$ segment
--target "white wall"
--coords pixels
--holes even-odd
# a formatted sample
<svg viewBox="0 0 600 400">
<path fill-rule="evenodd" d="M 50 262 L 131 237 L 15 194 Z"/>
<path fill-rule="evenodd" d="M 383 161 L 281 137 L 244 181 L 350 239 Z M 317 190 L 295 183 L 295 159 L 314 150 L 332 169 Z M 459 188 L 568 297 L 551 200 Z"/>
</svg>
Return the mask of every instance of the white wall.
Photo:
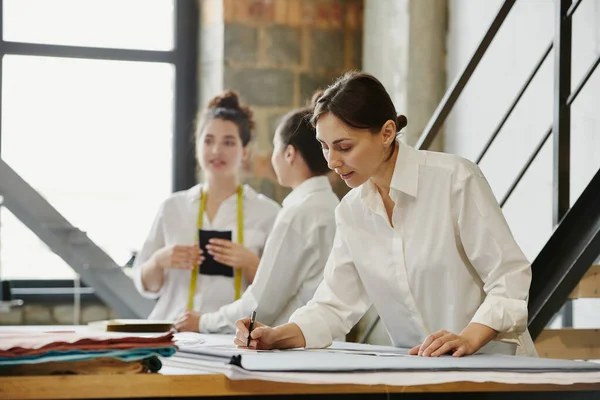
<svg viewBox="0 0 600 400">
<path fill-rule="evenodd" d="M 406 81 L 408 73 L 409 33 L 409 0 L 365 0 L 364 12 L 363 69 L 377 77 L 388 90 L 399 113 L 406 112 L 407 88 Z"/>
<path fill-rule="evenodd" d="M 363 51 L 363 69 L 379 78 L 391 96 L 398 113 L 408 115 L 408 126 L 403 131 L 403 140 L 410 144 L 415 143 L 432 115 L 445 91 L 446 80 L 445 61 L 445 48 L 447 13 L 446 0 L 365 0 L 365 13 Z M 431 147 L 441 151 L 443 135 L 440 135 Z"/>
<path fill-rule="evenodd" d="M 200 51 L 198 56 L 199 76 L 199 109 L 205 107 L 212 98 L 223 91 L 224 73 L 224 13 L 222 0 L 204 0 L 201 4 L 200 15 L 201 19 L 199 36 L 200 44 L 199 42 Z"/>
<path fill-rule="evenodd" d="M 519 0 L 515 5 L 447 121 L 445 139 L 445 151 L 461 155 L 471 160 L 475 159 L 554 34 L 555 1 L 547 0 Z M 499 200 L 502 197 L 541 137 L 552 123 L 554 82 L 553 78 L 554 56 L 553 51 L 480 165 Z M 552 233 L 552 143 L 550 139 L 504 208 L 505 215 L 516 239 L 530 260 L 534 259 Z M 575 201 L 600 166 L 600 90 L 600 71 L 596 71 L 572 107 L 571 202 Z M 449 0 L 449 29 L 447 39 L 447 65 L 448 83 L 452 82 L 467 62 L 502 3 L 502 0 Z M 574 15 L 573 42 L 573 88 L 577 84 L 592 61 L 600 51 L 600 0 L 585 0 Z M 600 312 L 592 312 L 592 301 L 577 300 L 574 324 L 600 327 Z"/>
</svg>

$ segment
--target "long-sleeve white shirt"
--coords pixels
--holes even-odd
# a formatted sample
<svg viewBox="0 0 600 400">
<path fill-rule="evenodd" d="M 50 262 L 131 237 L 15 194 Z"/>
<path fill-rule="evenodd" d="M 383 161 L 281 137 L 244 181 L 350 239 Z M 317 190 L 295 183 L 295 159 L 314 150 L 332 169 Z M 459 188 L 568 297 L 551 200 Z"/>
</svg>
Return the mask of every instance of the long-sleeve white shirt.
<svg viewBox="0 0 600 400">
<path fill-rule="evenodd" d="M 148 319 L 174 320 L 184 312 L 187 305 L 191 272 L 187 270 L 175 269 L 165 269 L 163 285 L 158 292 L 149 292 L 143 285 L 140 266 L 150 258 L 157 250 L 170 245 L 194 245 L 196 234 L 200 196 L 200 184 L 187 190 L 175 193 L 162 204 L 149 234 L 134 262 L 134 282 L 137 289 L 143 296 L 158 300 Z M 244 185 L 243 190 L 244 246 L 261 256 L 267 238 L 281 207 L 266 196 L 256 193 L 251 187 Z M 216 311 L 222 306 L 235 300 L 234 279 L 230 277 L 202 274 L 198 276 L 193 309 L 202 313 Z M 222 202 L 212 222 L 206 212 L 203 217 L 203 229 L 211 230 L 232 231 L 232 240 L 237 241 L 237 193 Z M 248 283 L 244 276 L 241 289 L 246 290 Z"/>
<path fill-rule="evenodd" d="M 256 309 L 257 319 L 266 324 L 275 325 L 285 323 L 294 311 L 308 302 L 323 278 L 323 270 L 332 247 L 335 233 L 335 208 L 340 203 L 332 189 L 327 177 L 322 176 L 308 179 L 295 188 L 283 201 L 283 207 L 267 240 L 256 275 L 252 284 L 237 301 L 222 307 L 216 312 L 202 314 L 199 327 L 201 332 L 235 332 L 235 321 L 248 316 Z"/>
<path fill-rule="evenodd" d="M 391 183 L 390 195 L 395 204 L 390 225 L 381 196 L 370 181 L 351 191 L 336 210 L 337 233 L 332 252 L 325 268 L 324 280 L 307 306 L 298 310 L 289 320 L 301 328 L 309 348 L 329 346 L 333 338 L 345 335 L 373 303 L 395 346 L 409 348 L 421 343 L 430 334 L 443 329 L 457 334 L 471 322 L 483 324 L 499 332 L 498 339 L 520 344 L 519 354 L 535 355 L 535 349 L 527 330 L 527 304 L 531 275 L 530 264 L 516 243 L 487 181 L 475 164 L 454 155 L 416 150 L 401 142 Z"/>
</svg>

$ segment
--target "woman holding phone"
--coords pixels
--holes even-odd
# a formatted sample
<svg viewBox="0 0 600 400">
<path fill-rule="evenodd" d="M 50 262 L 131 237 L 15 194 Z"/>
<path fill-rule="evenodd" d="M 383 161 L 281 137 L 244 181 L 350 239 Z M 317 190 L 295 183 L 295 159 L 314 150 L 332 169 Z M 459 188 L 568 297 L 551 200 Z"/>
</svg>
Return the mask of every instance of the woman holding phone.
<svg viewBox="0 0 600 400">
<path fill-rule="evenodd" d="M 228 91 L 213 99 L 205 110 L 199 114 L 199 121 L 195 134 L 197 159 L 205 181 L 188 190 L 175 193 L 162 204 L 149 234 L 134 263 L 134 281 L 139 292 L 146 297 L 159 300 L 148 318 L 174 321 L 187 310 L 206 312 L 216 311 L 222 306 L 236 300 L 254 279 L 264 246 L 280 208 L 276 202 L 256 192 L 248 186 L 240 184 L 240 174 L 243 161 L 248 157 L 248 146 L 254 126 L 251 109 L 241 105 L 236 92 Z M 201 266 L 205 256 L 198 246 L 198 232 L 199 230 L 230 231 L 232 240 L 215 240 L 223 250 L 220 254 L 213 256 L 215 260 L 232 268 L 227 274 L 205 274 Z"/>
</svg>

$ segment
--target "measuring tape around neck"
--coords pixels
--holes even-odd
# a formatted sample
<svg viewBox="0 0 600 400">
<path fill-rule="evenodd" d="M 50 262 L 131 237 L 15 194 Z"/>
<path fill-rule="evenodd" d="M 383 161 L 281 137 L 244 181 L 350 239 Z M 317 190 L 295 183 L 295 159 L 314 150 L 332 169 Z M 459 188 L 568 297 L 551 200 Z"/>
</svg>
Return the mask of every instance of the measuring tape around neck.
<svg viewBox="0 0 600 400">
<path fill-rule="evenodd" d="M 237 191 L 237 225 L 238 243 L 243 246 L 244 242 L 243 231 L 243 189 L 241 185 L 239 185 Z M 199 265 L 196 265 L 192 268 L 187 308 L 189 310 L 193 310 L 194 304 L 194 299 L 199 271 Z M 199 243 L 198 231 L 203 228 L 203 217 L 206 206 L 207 196 L 201 188 L 200 191 L 200 203 L 197 224 L 195 243 Z M 235 300 L 239 299 L 241 295 L 242 271 L 238 267 L 234 271 Z"/>
</svg>

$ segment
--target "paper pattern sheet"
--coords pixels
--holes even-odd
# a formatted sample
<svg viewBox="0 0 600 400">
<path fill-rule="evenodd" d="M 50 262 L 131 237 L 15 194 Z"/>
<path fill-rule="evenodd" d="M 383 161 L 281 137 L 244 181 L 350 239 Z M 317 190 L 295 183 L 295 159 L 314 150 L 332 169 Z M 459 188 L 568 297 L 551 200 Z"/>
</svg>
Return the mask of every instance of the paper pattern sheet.
<svg viewBox="0 0 600 400">
<path fill-rule="evenodd" d="M 193 346 L 179 345 L 179 357 L 208 360 L 212 359 L 236 365 L 248 371 L 275 372 L 344 372 L 377 371 L 503 371 L 526 373 L 592 371 L 600 373 L 600 364 L 579 361 L 547 359 L 501 355 L 474 355 L 467 357 L 457 358 L 450 356 L 431 358 L 408 356 L 407 349 L 382 346 L 361 345 L 352 343 L 336 342 L 330 348 L 314 350 L 291 350 L 257 351 L 236 348 L 232 343 L 232 335 L 228 344 L 222 334 L 218 341 L 210 335 L 197 335 L 204 340 L 205 345 Z"/>
<path fill-rule="evenodd" d="M 580 383 L 600 383 L 600 371 L 592 372 L 551 372 L 529 373 L 486 371 L 446 371 L 442 373 L 435 371 L 423 371 L 403 372 L 399 371 L 371 372 L 336 372 L 332 373 L 324 372 L 313 373 L 309 372 L 262 372 L 248 371 L 234 365 L 212 361 L 184 358 L 177 355 L 163 360 L 162 374 L 179 375 L 212 374 L 222 374 L 233 380 L 241 380 L 256 379 L 275 382 L 310 384 L 349 384 L 403 386 L 440 384 L 452 382 L 493 382 L 511 384 L 541 384 L 570 385 Z"/>
</svg>

